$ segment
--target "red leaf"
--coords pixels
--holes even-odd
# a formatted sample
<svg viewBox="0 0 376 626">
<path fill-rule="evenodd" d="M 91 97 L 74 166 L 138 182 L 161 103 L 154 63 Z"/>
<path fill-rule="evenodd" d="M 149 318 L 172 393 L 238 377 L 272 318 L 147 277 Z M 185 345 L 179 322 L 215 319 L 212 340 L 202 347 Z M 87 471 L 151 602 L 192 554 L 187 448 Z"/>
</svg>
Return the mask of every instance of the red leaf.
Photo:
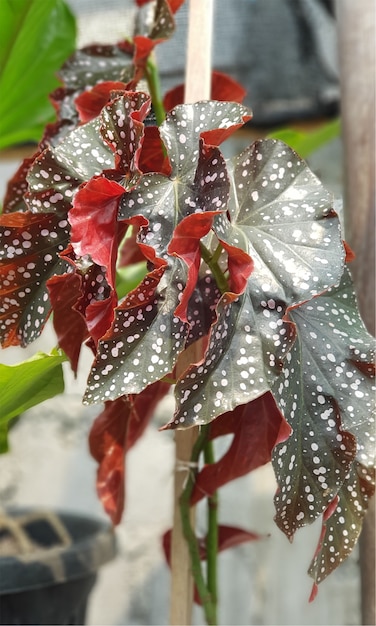
<svg viewBox="0 0 376 626">
<path fill-rule="evenodd" d="M 148 37 L 136 35 L 133 40 L 135 48 L 134 53 L 134 61 L 139 70 L 140 65 L 145 65 L 148 57 L 152 51 L 155 46 L 157 42 L 152 40 Z"/>
<path fill-rule="evenodd" d="M 169 6 L 172 13 L 176 13 L 177 11 L 184 2 L 184 0 L 167 0 L 167 2 Z M 141 7 L 145 5 L 146 4 L 151 2 L 151 0 L 135 0 L 137 5 L 137 6 Z"/>
<path fill-rule="evenodd" d="M 106 512 L 115 525 L 120 522 L 124 506 L 125 496 L 125 456 L 127 452 L 142 434 L 154 412 L 157 404 L 167 392 L 170 386 L 159 381 L 147 388 L 141 394 L 127 398 L 123 396 L 113 401 L 106 402 L 104 410 L 96 419 L 92 427 L 89 437 L 90 453 L 99 464 L 97 474 L 97 492 Z"/>
<path fill-rule="evenodd" d="M 85 317 L 90 335 L 93 340 L 95 345 L 97 345 L 99 341 L 106 333 L 112 324 L 114 316 L 114 309 L 117 304 L 117 299 L 116 292 L 112 289 L 110 296 L 103 300 L 92 300 L 85 310 Z"/>
<path fill-rule="evenodd" d="M 217 489 L 233 479 L 240 477 L 265 464 L 271 460 L 271 452 L 276 443 L 286 437 L 290 429 L 276 405 L 271 392 L 267 393 L 247 404 L 238 406 L 234 411 L 226 413 L 218 417 L 211 425 L 211 439 L 229 433 L 234 433 L 234 437 L 228 450 L 220 460 L 213 464 L 204 466 L 198 475 L 192 497 L 192 504 L 196 503 L 204 497 L 212 495 Z"/>
<path fill-rule="evenodd" d="M 110 181 L 103 177 L 92 178 L 92 179 L 77 192 L 73 202 L 73 207 L 69 213 L 69 220 L 72 227 L 71 234 L 71 242 L 78 257 L 89 255 L 96 264 L 107 267 L 109 285 L 115 286 L 115 269 L 118 247 L 118 238 L 124 231 L 124 224 L 117 221 L 117 214 L 119 201 L 124 192 L 124 188 L 115 181 Z"/>
<path fill-rule="evenodd" d="M 348 263 L 349 263 L 355 260 L 356 256 L 355 252 L 352 249 L 349 244 L 345 241 L 343 241 L 343 243 L 345 251 L 345 262 Z"/>
<path fill-rule="evenodd" d="M 171 171 L 171 166 L 168 158 L 164 151 L 160 136 L 159 130 L 157 126 L 145 126 L 144 131 L 144 138 L 139 159 L 138 167 L 143 173 L 154 172 L 169 175 Z"/>
<path fill-rule="evenodd" d="M 258 540 L 262 537 L 260 535 L 237 527 L 222 525 L 218 525 L 218 552 L 221 552 L 229 548 L 234 547 L 243 543 Z M 169 566 L 171 566 L 171 549 L 172 531 L 168 530 L 163 536 L 162 540 L 162 544 L 166 560 Z M 199 544 L 200 556 L 201 560 L 206 560 L 206 537 L 198 538 Z M 194 600 L 198 605 L 202 604 L 196 587 L 195 586 L 194 595 Z"/>
<path fill-rule="evenodd" d="M 162 398 L 166 396 L 170 389 L 171 385 L 158 380 L 157 382 L 150 385 L 139 395 L 131 397 L 132 407 L 132 413 L 127 436 L 127 449 L 130 449 L 142 435 L 146 428 L 155 411 L 156 407 Z"/>
<path fill-rule="evenodd" d="M 167 0 L 168 3 L 170 8 L 171 12 L 175 14 L 182 5 L 183 4 L 185 0 Z"/>
<path fill-rule="evenodd" d="M 120 522 L 124 506 L 125 491 L 124 486 L 124 458 L 126 443 L 126 437 L 130 415 L 130 405 L 123 396 L 114 401 L 105 403 L 105 407 L 101 414 L 96 418 L 89 435 L 89 445 L 91 454 L 99 464 L 97 475 L 97 493 L 107 514 L 115 525 Z"/>
<path fill-rule="evenodd" d="M 67 355 L 70 361 L 73 372 L 77 372 L 78 361 L 82 344 L 89 334 L 83 317 L 73 308 L 81 294 L 81 279 L 79 275 L 72 273 L 68 273 L 60 276 L 54 276 L 47 281 L 47 285 L 50 299 L 54 313 L 53 318 L 53 324 L 58 340 L 59 345 Z"/>
<path fill-rule="evenodd" d="M 228 265 L 231 291 L 239 295 L 244 292 L 247 285 L 248 279 L 252 272 L 254 266 L 252 258 L 244 251 L 239 248 L 230 245 L 221 240 L 221 244 L 228 254 Z"/>
<path fill-rule="evenodd" d="M 103 108 L 111 98 L 111 92 L 115 90 L 125 90 L 127 87 L 126 83 L 118 81 L 106 81 L 96 85 L 91 89 L 82 93 L 75 99 L 75 103 L 81 123 L 85 123 L 98 116 Z"/>
<path fill-rule="evenodd" d="M 241 85 L 226 74 L 216 71 L 212 71 L 211 98 L 213 100 L 226 101 L 242 103 L 246 94 L 246 90 Z M 176 106 L 184 103 L 185 84 L 180 84 L 167 92 L 164 97 L 163 103 L 166 111 L 169 111 Z"/>
<path fill-rule="evenodd" d="M 173 237 L 168 247 L 169 254 L 178 256 L 184 260 L 188 267 L 188 274 L 186 286 L 184 290 L 182 298 L 174 314 L 187 323 L 187 307 L 191 296 L 196 286 L 201 257 L 200 246 L 200 240 L 210 231 L 213 221 L 218 212 L 209 212 L 195 213 L 186 217 L 179 223 L 175 229 Z"/>
</svg>

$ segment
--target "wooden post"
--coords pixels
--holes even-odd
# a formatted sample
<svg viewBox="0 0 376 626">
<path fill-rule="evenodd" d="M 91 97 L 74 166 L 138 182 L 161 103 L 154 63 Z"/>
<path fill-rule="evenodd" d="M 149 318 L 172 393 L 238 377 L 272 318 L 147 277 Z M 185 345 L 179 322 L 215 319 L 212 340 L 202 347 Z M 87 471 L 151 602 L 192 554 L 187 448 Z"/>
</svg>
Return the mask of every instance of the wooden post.
<svg viewBox="0 0 376 626">
<path fill-rule="evenodd" d="M 341 86 L 341 102 L 344 150 L 345 194 L 345 235 L 356 254 L 356 260 L 351 265 L 361 313 L 367 327 L 371 333 L 375 335 L 375 78 L 376 69 L 375 62 L 376 21 L 375 4 L 374 0 L 337 0 Z M 362 607 L 362 624 L 375 625 L 375 502 L 374 498 L 365 519 L 360 542 L 361 593 Z"/>
<path fill-rule="evenodd" d="M 190 557 L 187 544 L 183 535 L 180 514 L 179 500 L 186 481 L 193 446 L 197 437 L 197 427 L 186 430 L 176 431 L 175 435 L 176 451 L 176 459 L 174 493 L 174 517 L 171 550 L 171 582 L 170 625 L 175 626 L 190 625 L 192 620 L 193 590 L 193 581 L 191 573 Z M 213 0 L 190 0 L 189 12 L 187 52 L 187 62 L 185 86 L 185 103 L 193 103 L 199 100 L 210 99 L 211 89 L 211 59 L 213 12 Z M 198 348 L 197 355 L 197 360 L 203 356 Z M 184 370 L 184 363 L 180 362 L 179 367 Z M 192 509 L 192 524 L 194 524 L 194 513 Z"/>
</svg>

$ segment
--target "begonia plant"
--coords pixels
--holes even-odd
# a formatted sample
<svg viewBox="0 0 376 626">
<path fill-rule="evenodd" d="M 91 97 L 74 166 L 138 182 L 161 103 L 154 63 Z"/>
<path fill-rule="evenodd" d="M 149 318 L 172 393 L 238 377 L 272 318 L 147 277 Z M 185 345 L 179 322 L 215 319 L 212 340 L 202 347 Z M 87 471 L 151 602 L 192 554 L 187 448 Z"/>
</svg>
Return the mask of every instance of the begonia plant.
<svg viewBox="0 0 376 626">
<path fill-rule="evenodd" d="M 2 346 L 27 346 L 40 335 L 51 313 L 59 349 L 32 362 L 53 361 L 51 372 L 67 358 L 76 373 L 83 343 L 93 351 L 93 361 L 83 399 L 85 404 L 103 404 L 90 432 L 90 451 L 98 463 L 97 492 L 114 524 L 120 522 L 124 505 L 125 455 L 152 419 L 156 404 L 174 387 L 176 410 L 163 429 L 199 429 L 182 503 L 182 516 L 194 566 L 197 600 L 203 602 L 208 623 L 215 623 L 215 590 L 207 582 L 199 561 L 209 559 L 210 539 L 197 538 L 188 518 L 189 507 L 206 497 L 213 504 L 219 487 L 271 461 L 278 485 L 275 497 L 276 524 L 291 540 L 298 529 L 322 517 L 322 533 L 309 570 L 316 587 L 354 548 L 374 485 L 373 393 L 374 343 L 359 315 L 348 265 L 353 255 L 343 239 L 332 196 L 291 147 L 276 139 L 257 140 L 236 157 L 226 159 L 219 146 L 251 119 L 251 111 L 241 103 L 244 92 L 235 82 L 219 73 L 214 74 L 212 100 L 182 105 L 182 87 L 175 89 L 160 102 L 152 49 L 171 35 L 180 1 L 157 0 L 153 24 L 117 45 L 95 45 L 76 51 L 59 72 L 62 86 L 51 95 L 59 119 L 47 128 L 35 156 L 26 159 L 9 184 L 0 221 L 2 243 L 0 266 L 0 329 Z M 222 526 L 215 529 L 215 551 L 257 537 L 253 532 Z M 220 459 L 213 458 L 212 440 L 232 433 L 233 439 Z M 14 408 L 2 417 L 2 426 L 17 413 Z M 140 78 L 146 78 L 149 89 L 138 90 Z M 163 540 L 169 554 L 169 534 Z"/>
</svg>

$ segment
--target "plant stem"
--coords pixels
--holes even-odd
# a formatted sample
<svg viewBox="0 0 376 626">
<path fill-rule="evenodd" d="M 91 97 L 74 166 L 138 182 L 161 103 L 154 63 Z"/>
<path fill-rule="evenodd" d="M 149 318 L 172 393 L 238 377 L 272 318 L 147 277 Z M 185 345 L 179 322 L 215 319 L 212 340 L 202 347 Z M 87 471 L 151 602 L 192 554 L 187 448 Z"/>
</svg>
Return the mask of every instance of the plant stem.
<svg viewBox="0 0 376 626">
<path fill-rule="evenodd" d="M 207 497 L 207 527 L 206 546 L 207 568 L 207 585 L 213 603 L 216 609 L 217 603 L 217 567 L 218 545 L 218 493 L 216 490 L 211 497 Z M 213 442 L 211 440 L 207 440 L 204 450 L 204 458 L 206 464 L 211 464 L 215 462 L 213 446 Z"/>
<path fill-rule="evenodd" d="M 159 73 L 153 52 L 149 57 L 146 66 L 145 76 L 146 76 L 152 102 L 153 108 L 156 118 L 157 125 L 160 126 L 165 119 L 166 114 L 163 103 Z"/>
<path fill-rule="evenodd" d="M 218 254 L 218 247 L 212 256 L 210 252 L 202 242 L 200 242 L 200 247 L 201 255 L 203 259 L 206 263 L 210 269 L 216 282 L 218 287 L 222 294 L 230 290 L 228 281 L 219 266 L 217 261 L 221 253 Z"/>
<path fill-rule="evenodd" d="M 216 610 L 216 604 L 205 581 L 202 569 L 199 544 L 197 537 L 191 525 L 190 516 L 190 508 L 191 498 L 197 473 L 197 469 L 192 469 L 189 474 L 185 487 L 180 498 L 180 505 L 183 533 L 188 545 L 191 561 L 192 573 L 202 604 L 206 621 L 209 626 L 215 626 L 217 623 Z M 209 425 L 201 427 L 200 433 L 192 449 L 191 464 L 197 464 L 201 453 L 205 448 L 208 441 Z"/>
</svg>

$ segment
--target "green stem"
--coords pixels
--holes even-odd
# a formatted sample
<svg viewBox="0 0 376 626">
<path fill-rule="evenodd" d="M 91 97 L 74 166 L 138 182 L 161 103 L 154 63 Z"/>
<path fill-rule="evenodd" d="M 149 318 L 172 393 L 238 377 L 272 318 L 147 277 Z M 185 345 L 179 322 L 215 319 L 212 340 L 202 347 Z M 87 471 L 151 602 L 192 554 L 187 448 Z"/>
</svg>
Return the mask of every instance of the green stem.
<svg viewBox="0 0 376 626">
<path fill-rule="evenodd" d="M 148 59 L 146 66 L 145 74 L 147 81 L 154 111 L 156 118 L 157 125 L 160 126 L 165 119 L 166 113 L 164 108 L 159 74 L 154 54 L 151 54 Z"/>
<path fill-rule="evenodd" d="M 218 287 L 222 294 L 230 289 L 228 281 L 222 271 L 218 264 L 217 258 L 218 260 L 221 253 L 217 253 L 219 245 L 213 255 L 210 252 L 202 242 L 200 242 L 200 247 L 201 255 L 203 259 L 206 263 L 210 269 L 216 282 Z"/>
<path fill-rule="evenodd" d="M 180 508 L 183 532 L 188 545 L 191 560 L 192 574 L 195 583 L 202 603 L 206 621 L 209 626 L 213 626 L 217 625 L 216 606 L 204 578 L 200 554 L 199 542 L 192 527 L 190 517 L 191 499 L 198 469 L 192 469 L 189 474 L 186 484 L 180 498 Z M 209 425 L 201 427 L 200 433 L 193 447 L 191 459 L 191 464 L 197 464 L 201 453 L 207 444 L 209 431 Z"/>
<path fill-rule="evenodd" d="M 207 517 L 208 521 L 207 526 L 206 546 L 207 562 L 207 582 L 208 588 L 213 604 L 217 607 L 217 567 L 218 545 L 218 493 L 216 490 L 211 497 L 207 497 Z M 206 464 L 211 464 L 215 462 L 213 443 L 211 440 L 207 440 L 204 450 L 204 458 Z"/>
</svg>

